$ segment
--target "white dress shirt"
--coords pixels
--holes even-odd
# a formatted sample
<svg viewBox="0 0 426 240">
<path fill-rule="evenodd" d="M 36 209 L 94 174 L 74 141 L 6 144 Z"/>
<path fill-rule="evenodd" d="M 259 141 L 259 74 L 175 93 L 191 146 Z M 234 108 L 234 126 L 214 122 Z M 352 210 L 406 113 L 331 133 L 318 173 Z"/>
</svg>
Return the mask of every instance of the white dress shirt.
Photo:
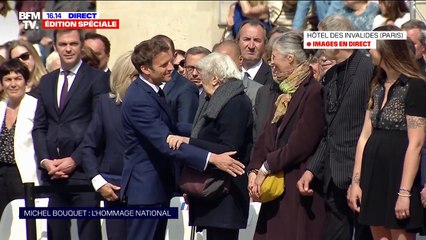
<svg viewBox="0 0 426 240">
<path fill-rule="evenodd" d="M 254 79 L 262 64 L 263 60 L 262 59 L 250 68 L 248 69 L 244 69 L 246 68 L 242 67 L 242 78 L 243 78 L 245 73 L 247 72 L 249 75 L 249 79 L 252 80 Z"/>
<path fill-rule="evenodd" d="M 68 80 L 68 91 L 69 91 L 75 79 L 77 73 L 82 63 L 82 60 L 80 60 L 79 63 L 69 70 L 68 69 L 69 73 L 67 78 Z M 58 107 L 60 103 L 60 99 L 63 83 L 64 85 L 64 70 L 61 66 L 60 71 L 60 73 L 58 78 L 57 91 L 57 101 Z"/>
</svg>

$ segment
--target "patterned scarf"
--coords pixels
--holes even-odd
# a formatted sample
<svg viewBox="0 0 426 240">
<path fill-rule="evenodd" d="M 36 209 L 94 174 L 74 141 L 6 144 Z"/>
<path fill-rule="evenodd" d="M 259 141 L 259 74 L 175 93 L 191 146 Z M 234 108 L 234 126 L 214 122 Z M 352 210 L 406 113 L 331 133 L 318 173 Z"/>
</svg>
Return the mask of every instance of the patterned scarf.
<svg viewBox="0 0 426 240">
<path fill-rule="evenodd" d="M 301 83 L 310 73 L 310 69 L 309 62 L 305 61 L 292 71 L 286 72 L 278 76 L 276 80 L 279 82 L 279 87 L 282 92 L 275 102 L 276 110 L 273 118 L 271 123 L 273 124 L 278 122 L 281 118 L 286 113 L 288 105 L 293 95 L 296 91 Z"/>
</svg>

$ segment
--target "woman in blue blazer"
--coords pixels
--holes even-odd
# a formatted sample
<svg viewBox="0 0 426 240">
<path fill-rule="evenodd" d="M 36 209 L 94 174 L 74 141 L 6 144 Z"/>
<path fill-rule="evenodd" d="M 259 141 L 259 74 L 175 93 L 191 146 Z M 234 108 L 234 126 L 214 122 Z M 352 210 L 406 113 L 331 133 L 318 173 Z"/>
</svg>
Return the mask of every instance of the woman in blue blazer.
<svg viewBox="0 0 426 240">
<path fill-rule="evenodd" d="M 130 84 L 137 77 L 137 72 L 131 62 L 131 52 L 127 52 L 118 58 L 111 72 L 110 83 L 111 92 L 100 96 L 99 104 L 95 111 L 91 122 L 87 130 L 83 143 L 83 151 L 84 157 L 82 163 L 85 172 L 91 181 L 94 188 L 104 198 L 106 207 L 126 207 L 118 199 L 120 187 L 121 175 L 123 167 L 124 145 L 124 136 L 121 118 L 121 106 L 122 100 Z M 108 239 L 126 239 L 126 219 L 106 219 L 106 226 Z"/>
</svg>

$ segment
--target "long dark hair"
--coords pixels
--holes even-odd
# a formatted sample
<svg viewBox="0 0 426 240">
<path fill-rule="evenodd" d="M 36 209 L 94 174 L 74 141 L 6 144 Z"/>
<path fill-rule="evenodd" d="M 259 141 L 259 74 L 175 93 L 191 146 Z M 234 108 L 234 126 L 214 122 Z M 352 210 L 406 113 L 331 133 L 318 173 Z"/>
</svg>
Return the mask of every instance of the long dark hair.
<svg viewBox="0 0 426 240">
<path fill-rule="evenodd" d="M 389 20 L 395 21 L 396 19 L 401 18 L 407 13 L 409 12 L 409 10 L 405 2 L 406 1 L 398 0 L 379 0 L 379 3 L 383 3 L 385 5 L 386 9 L 386 13 L 382 13 L 383 16 Z"/>
<path fill-rule="evenodd" d="M 380 66 L 382 63 L 389 68 L 394 70 L 410 78 L 414 78 L 421 79 L 425 80 L 426 78 L 422 73 L 415 59 L 414 53 L 410 50 L 408 40 L 377 40 L 376 49 L 379 53 L 381 57 L 375 73 L 374 77 L 372 81 L 371 91 L 372 93 L 377 86 L 380 78 L 384 70 Z M 401 31 L 401 29 L 395 26 L 391 25 L 386 25 L 384 26 L 380 26 L 372 31 Z M 372 105 L 372 101 L 371 100 L 372 94 L 370 94 L 369 108 L 371 109 Z"/>
</svg>

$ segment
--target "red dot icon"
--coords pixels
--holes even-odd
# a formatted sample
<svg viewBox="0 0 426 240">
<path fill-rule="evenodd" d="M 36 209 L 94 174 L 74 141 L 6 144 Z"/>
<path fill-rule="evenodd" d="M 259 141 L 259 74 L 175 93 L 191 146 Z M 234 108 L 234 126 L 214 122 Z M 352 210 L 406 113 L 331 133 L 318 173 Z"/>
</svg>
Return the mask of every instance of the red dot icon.
<svg viewBox="0 0 426 240">
<path fill-rule="evenodd" d="M 310 47 L 311 45 L 311 43 L 309 42 L 307 42 L 307 46 Z"/>
</svg>

